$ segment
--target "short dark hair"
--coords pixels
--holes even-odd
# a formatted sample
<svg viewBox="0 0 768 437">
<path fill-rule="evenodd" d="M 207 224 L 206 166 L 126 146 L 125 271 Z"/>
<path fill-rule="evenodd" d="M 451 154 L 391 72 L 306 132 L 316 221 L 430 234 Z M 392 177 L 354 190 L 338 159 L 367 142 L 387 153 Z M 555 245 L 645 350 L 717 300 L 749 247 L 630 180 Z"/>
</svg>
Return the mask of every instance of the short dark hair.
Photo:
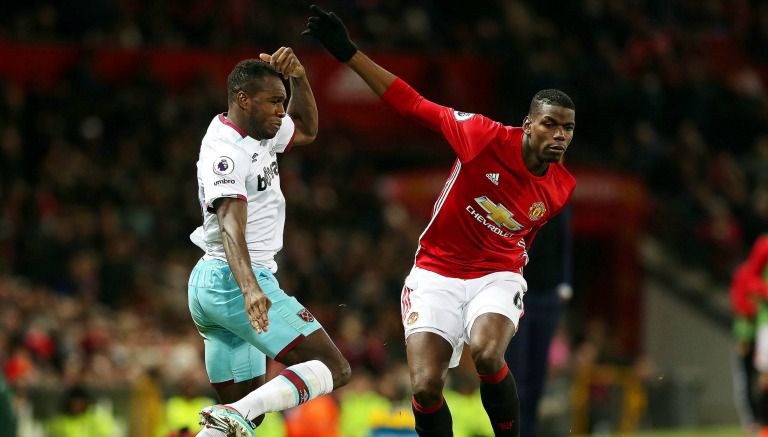
<svg viewBox="0 0 768 437">
<path fill-rule="evenodd" d="M 575 105 L 571 98 L 565 93 L 556 89 L 546 89 L 537 92 L 532 98 L 529 109 L 529 114 L 533 114 L 538 113 L 543 105 L 549 105 L 558 106 L 569 109 L 575 110 Z"/>
<path fill-rule="evenodd" d="M 230 73 L 227 79 L 227 93 L 229 102 L 233 101 L 239 91 L 244 91 L 246 94 L 251 95 L 258 90 L 257 86 L 261 79 L 270 76 L 280 77 L 280 73 L 270 64 L 258 59 L 246 59 L 238 62 Z"/>
</svg>

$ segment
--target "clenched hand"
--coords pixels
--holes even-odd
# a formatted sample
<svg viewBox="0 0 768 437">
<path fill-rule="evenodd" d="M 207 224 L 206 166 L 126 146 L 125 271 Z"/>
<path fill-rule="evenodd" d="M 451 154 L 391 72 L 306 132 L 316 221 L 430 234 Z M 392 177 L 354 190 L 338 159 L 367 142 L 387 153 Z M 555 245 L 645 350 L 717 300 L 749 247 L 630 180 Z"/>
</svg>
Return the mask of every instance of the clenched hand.
<svg viewBox="0 0 768 437">
<path fill-rule="evenodd" d="M 273 66 L 285 77 L 301 78 L 305 76 L 306 73 L 304 68 L 293 51 L 290 47 L 281 47 L 271 55 L 262 52 L 258 57 L 263 61 L 268 62 Z"/>
<path fill-rule="evenodd" d="M 260 290 L 253 290 L 244 293 L 245 305 L 245 310 L 248 316 L 250 323 L 259 334 L 268 331 L 269 323 L 268 312 L 272 304 L 268 297 Z"/>
</svg>

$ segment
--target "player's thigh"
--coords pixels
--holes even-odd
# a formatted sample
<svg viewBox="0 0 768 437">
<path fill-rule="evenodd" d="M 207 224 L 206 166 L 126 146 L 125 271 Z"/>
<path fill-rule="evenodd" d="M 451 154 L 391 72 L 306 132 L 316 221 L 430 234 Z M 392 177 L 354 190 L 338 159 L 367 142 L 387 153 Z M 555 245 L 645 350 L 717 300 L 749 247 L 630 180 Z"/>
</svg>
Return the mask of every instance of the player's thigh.
<svg viewBox="0 0 768 437">
<path fill-rule="evenodd" d="M 321 325 L 308 310 L 293 297 L 288 295 L 281 289 L 277 280 L 267 269 L 255 269 L 255 274 L 260 287 L 270 300 L 272 304 L 268 313 L 269 321 L 269 327 L 267 331 L 260 334 L 255 331 L 251 324 L 244 307 L 245 303 L 242 294 L 233 296 L 227 304 L 226 316 L 221 319 L 220 323 L 229 330 L 270 357 L 279 361 L 298 344 L 313 333 L 321 329 Z"/>
<path fill-rule="evenodd" d="M 266 358 L 264 353 L 226 329 L 218 326 L 213 327 L 208 326 L 202 328 L 198 327 L 204 339 L 205 359 L 206 369 L 210 381 L 215 387 L 244 382 L 264 375 L 266 371 Z"/>
<path fill-rule="evenodd" d="M 444 338 L 431 332 L 416 332 L 410 336 L 406 345 L 407 360 L 412 384 L 416 390 L 425 385 L 430 385 L 432 390 L 442 390 L 454 349 Z"/>
<path fill-rule="evenodd" d="M 410 345 L 413 335 L 419 333 L 430 333 L 443 339 L 452 349 L 450 368 L 458 365 L 464 343 L 463 338 L 463 328 L 464 324 L 462 310 L 465 303 L 465 292 L 462 279 L 448 278 L 433 272 L 414 267 L 406 278 L 401 297 L 401 313 L 406 343 Z M 418 349 L 409 347 L 417 353 Z"/>
<path fill-rule="evenodd" d="M 501 363 L 504 358 L 504 353 L 515 332 L 515 325 L 507 316 L 494 312 L 485 312 L 477 317 L 472 325 L 469 342 L 470 349 L 476 366 L 480 372 L 484 369 L 480 368 L 481 363 L 493 366 L 493 363 Z"/>
<path fill-rule="evenodd" d="M 509 272 L 498 272 L 485 277 L 476 279 L 469 285 L 471 296 L 465 308 L 465 335 L 474 352 L 481 348 L 486 348 L 500 349 L 502 354 L 507 345 L 516 331 L 524 310 L 523 298 L 527 285 L 522 276 Z"/>
<path fill-rule="evenodd" d="M 226 262 L 218 260 L 203 260 L 193 269 L 188 286 L 188 302 L 193 321 L 204 340 L 206 369 L 212 384 L 238 383 L 258 377 L 265 373 L 266 361 L 265 354 L 245 341 L 229 329 L 221 320 L 227 320 L 230 312 L 231 302 L 237 296 L 243 297 Z"/>
</svg>

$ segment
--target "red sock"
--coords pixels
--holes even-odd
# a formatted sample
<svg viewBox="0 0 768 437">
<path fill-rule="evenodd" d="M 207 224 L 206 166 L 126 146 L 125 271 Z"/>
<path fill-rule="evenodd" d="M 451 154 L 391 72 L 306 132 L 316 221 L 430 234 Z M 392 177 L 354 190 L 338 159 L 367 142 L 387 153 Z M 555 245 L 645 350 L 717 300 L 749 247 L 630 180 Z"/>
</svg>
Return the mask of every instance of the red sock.
<svg viewBox="0 0 768 437">
<path fill-rule="evenodd" d="M 515 436 L 516 437 L 520 435 L 520 426 L 519 421 L 520 413 L 519 402 L 516 385 L 513 376 L 505 363 L 504 367 L 494 374 L 479 374 L 481 381 L 481 400 L 490 420 L 494 430 L 494 435 L 497 437 Z"/>
<path fill-rule="evenodd" d="M 420 437 L 445 437 L 452 436 L 452 418 L 447 404 L 443 397 L 437 404 L 430 406 L 422 406 L 414 397 L 411 404 L 415 419 L 415 429 Z"/>
</svg>

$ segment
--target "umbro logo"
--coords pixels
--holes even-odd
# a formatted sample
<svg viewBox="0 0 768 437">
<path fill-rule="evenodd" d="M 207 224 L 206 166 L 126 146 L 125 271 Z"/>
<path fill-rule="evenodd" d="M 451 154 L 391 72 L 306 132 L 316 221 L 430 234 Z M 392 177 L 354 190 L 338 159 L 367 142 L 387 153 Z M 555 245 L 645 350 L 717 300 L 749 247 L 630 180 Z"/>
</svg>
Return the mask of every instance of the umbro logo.
<svg viewBox="0 0 768 437">
<path fill-rule="evenodd" d="M 486 175 L 485 175 L 493 184 L 498 186 L 499 184 L 499 173 L 486 173 Z"/>
<path fill-rule="evenodd" d="M 251 160 L 252 158 L 252 163 L 256 162 L 258 159 L 258 155 L 259 157 L 258 153 L 253 153 L 252 157 Z"/>
</svg>

